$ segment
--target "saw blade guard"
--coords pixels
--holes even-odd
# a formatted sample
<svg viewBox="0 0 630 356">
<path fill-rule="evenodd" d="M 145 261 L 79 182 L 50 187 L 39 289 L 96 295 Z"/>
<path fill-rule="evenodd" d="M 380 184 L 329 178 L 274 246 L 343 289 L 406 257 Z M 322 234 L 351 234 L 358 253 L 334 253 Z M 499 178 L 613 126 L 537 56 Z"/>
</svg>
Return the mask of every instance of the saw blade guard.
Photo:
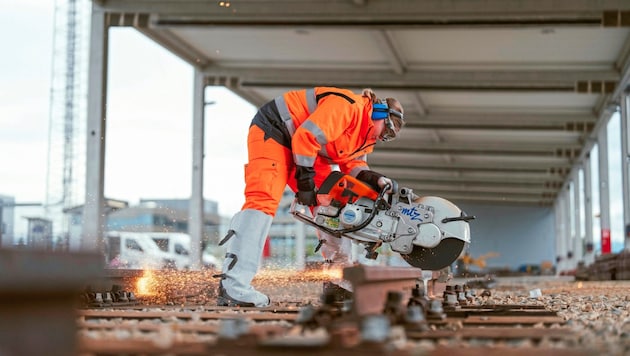
<svg viewBox="0 0 630 356">
<path fill-rule="evenodd" d="M 426 240 L 426 238 L 419 241 L 414 241 L 414 246 L 410 254 L 401 254 L 401 256 L 406 262 L 415 267 L 425 270 L 438 270 L 446 267 L 454 263 L 471 241 L 470 232 L 468 221 L 473 218 L 465 215 L 456 205 L 445 199 L 433 196 L 425 196 L 419 198 L 418 202 L 424 205 L 432 207 L 434 215 L 432 225 L 437 227 L 441 234 L 441 239 L 437 245 L 429 247 L 420 245 Z M 423 234 L 422 229 L 419 234 Z"/>
<path fill-rule="evenodd" d="M 434 213 L 433 221 L 442 233 L 442 240 L 448 238 L 453 238 L 461 240 L 467 243 L 471 242 L 470 229 L 466 218 L 460 218 L 465 215 L 456 205 L 446 199 L 434 196 L 424 196 L 419 198 L 418 202 L 426 206 L 433 207 Z"/>
</svg>

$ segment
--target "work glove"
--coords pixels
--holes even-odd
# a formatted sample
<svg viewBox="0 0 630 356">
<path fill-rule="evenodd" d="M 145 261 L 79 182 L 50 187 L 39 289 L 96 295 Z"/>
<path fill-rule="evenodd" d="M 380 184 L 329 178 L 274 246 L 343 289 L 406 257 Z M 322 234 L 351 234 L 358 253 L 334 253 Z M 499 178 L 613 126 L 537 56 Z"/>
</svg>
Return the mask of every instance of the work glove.
<svg viewBox="0 0 630 356">
<path fill-rule="evenodd" d="M 317 206 L 317 195 L 314 182 L 315 171 L 312 167 L 308 167 L 297 165 L 296 168 L 296 172 L 295 176 L 297 183 L 298 192 L 296 194 L 296 198 L 298 203 L 303 205 L 310 206 Z"/>
<path fill-rule="evenodd" d="M 315 190 L 311 190 L 313 191 L 298 191 L 296 194 L 297 203 L 307 206 L 315 206 L 318 204 L 317 199 L 317 194 Z"/>
<path fill-rule="evenodd" d="M 396 183 L 391 179 L 377 172 L 369 170 L 363 170 L 357 175 L 357 179 L 366 183 L 372 187 L 372 189 L 379 191 L 387 184 L 391 185 L 390 186 L 389 190 L 385 192 L 389 194 L 393 193 L 394 189 Z"/>
<path fill-rule="evenodd" d="M 383 189 L 388 183 L 389 185 L 389 187 L 386 193 L 391 194 L 393 193 L 394 184 L 393 180 L 387 177 L 383 176 L 379 178 L 378 177 L 377 184 L 380 189 L 379 190 Z"/>
</svg>

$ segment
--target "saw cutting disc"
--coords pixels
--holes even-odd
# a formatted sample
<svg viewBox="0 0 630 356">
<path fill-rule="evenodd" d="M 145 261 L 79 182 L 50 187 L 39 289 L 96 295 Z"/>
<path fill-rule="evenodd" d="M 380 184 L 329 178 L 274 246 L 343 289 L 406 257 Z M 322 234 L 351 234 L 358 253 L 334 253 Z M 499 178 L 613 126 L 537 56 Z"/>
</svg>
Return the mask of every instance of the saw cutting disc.
<svg viewBox="0 0 630 356">
<path fill-rule="evenodd" d="M 401 254 L 401 256 L 406 262 L 415 267 L 425 270 L 439 270 L 448 266 L 455 262 L 465 247 L 466 243 L 465 241 L 455 238 L 445 238 L 438 245 L 433 248 L 427 248 L 419 246 L 415 246 L 410 254 Z"/>
</svg>

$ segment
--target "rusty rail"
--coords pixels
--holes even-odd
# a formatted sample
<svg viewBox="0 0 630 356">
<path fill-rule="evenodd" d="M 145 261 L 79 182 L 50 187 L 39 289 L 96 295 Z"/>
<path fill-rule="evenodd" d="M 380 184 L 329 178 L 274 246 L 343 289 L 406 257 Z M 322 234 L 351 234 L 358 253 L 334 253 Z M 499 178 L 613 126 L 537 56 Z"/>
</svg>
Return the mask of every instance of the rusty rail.
<svg viewBox="0 0 630 356">
<path fill-rule="evenodd" d="M 422 271 L 410 268 L 355 266 L 344 270 L 344 278 L 352 282 L 354 297 L 351 304 L 331 302 L 323 297 L 320 305 L 304 305 L 300 307 L 234 308 L 212 306 L 162 306 L 80 310 L 78 324 L 80 331 L 79 353 L 87 355 L 148 354 L 203 355 L 292 355 L 305 353 L 323 355 L 363 355 L 367 354 L 408 355 L 420 353 L 430 355 L 458 355 L 459 349 L 440 345 L 469 341 L 497 347 L 466 348 L 466 354 L 477 354 L 483 350 L 483 356 L 504 354 L 527 355 L 534 353 L 561 355 L 588 354 L 588 350 L 547 348 L 542 340 L 576 344 L 576 334 L 566 327 L 564 319 L 540 305 L 504 304 L 482 305 L 469 295 L 464 295 L 461 286 L 442 288 L 445 294 L 429 296 L 422 292 Z M 533 346 L 525 349 L 505 348 L 500 345 L 522 341 L 530 342 Z M 449 304 L 453 291 L 458 291 L 461 304 Z M 423 342 L 435 345 L 431 349 L 418 351 L 415 347 Z M 438 274 L 431 274 L 431 282 L 436 286 Z M 143 335 L 120 340 L 120 334 L 127 335 Z M 101 338 L 89 337 L 97 333 Z"/>
<path fill-rule="evenodd" d="M 422 271 L 416 268 L 394 267 L 383 267 L 358 265 L 344 269 L 343 274 L 343 278 L 351 282 L 354 294 L 353 307 L 353 311 L 354 315 L 359 317 L 371 314 L 378 314 L 382 312 L 388 292 L 395 290 L 403 293 L 403 298 L 407 299 L 411 296 L 411 292 L 422 276 Z"/>
</svg>

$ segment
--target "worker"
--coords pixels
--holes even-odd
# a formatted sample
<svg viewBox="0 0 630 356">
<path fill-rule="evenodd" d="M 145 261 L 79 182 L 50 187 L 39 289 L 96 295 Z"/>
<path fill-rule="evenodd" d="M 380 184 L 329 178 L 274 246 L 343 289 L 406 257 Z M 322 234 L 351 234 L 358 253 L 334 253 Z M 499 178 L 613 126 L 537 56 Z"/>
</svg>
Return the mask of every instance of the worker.
<svg viewBox="0 0 630 356">
<path fill-rule="evenodd" d="M 372 152 L 377 140 L 388 141 L 395 139 L 404 124 L 402 105 L 394 98 L 379 99 L 371 89 L 364 89 L 360 95 L 349 90 L 331 87 L 316 87 L 312 89 L 289 91 L 260 107 L 253 119 L 248 132 L 248 162 L 245 166 L 245 202 L 241 210 L 233 216 L 226 236 L 219 244 L 228 243 L 219 283 L 218 306 L 248 306 L 263 307 L 270 304 L 269 297 L 251 287 L 251 282 L 258 270 L 265 241 L 286 185 L 296 192 L 297 203 L 314 208 L 317 204 L 316 193 L 319 186 L 333 169 L 331 165 L 337 165 L 340 171 L 379 187 L 392 183 L 390 179 L 369 169 L 365 157 Z"/>
</svg>

